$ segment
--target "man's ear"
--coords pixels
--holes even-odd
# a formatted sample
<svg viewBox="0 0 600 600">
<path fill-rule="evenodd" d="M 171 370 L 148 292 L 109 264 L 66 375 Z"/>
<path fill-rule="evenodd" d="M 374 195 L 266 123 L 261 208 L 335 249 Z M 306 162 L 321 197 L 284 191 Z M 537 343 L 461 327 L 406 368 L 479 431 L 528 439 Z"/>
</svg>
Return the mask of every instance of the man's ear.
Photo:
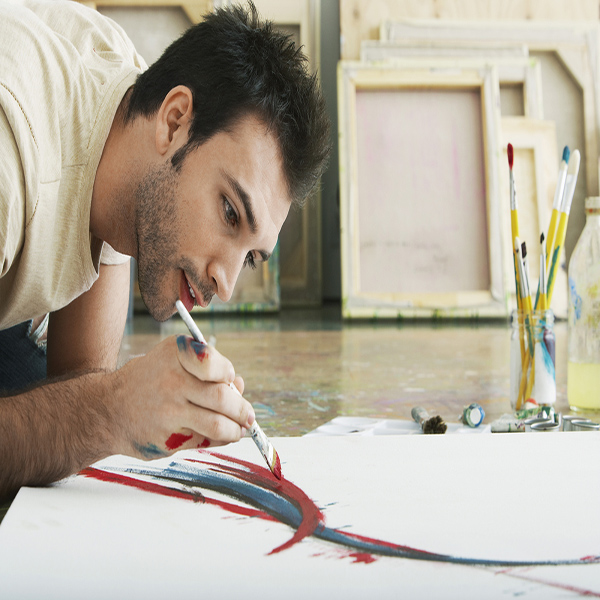
<svg viewBox="0 0 600 600">
<path fill-rule="evenodd" d="M 193 116 L 193 98 L 191 90 L 185 86 L 180 85 L 170 90 L 163 101 L 158 111 L 156 119 L 156 149 L 162 156 L 171 150 L 173 153 L 187 142 L 189 129 Z"/>
</svg>

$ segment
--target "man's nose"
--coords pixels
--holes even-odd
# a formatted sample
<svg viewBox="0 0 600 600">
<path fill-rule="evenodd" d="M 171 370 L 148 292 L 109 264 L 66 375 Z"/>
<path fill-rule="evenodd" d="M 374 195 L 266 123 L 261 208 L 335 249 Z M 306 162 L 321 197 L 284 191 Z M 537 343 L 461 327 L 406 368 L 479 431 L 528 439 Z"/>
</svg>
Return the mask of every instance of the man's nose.
<svg viewBox="0 0 600 600">
<path fill-rule="evenodd" d="M 231 299 L 235 286 L 243 265 L 244 259 L 238 260 L 232 259 L 219 263 L 213 263 L 212 273 L 209 273 L 214 280 L 217 288 L 216 294 L 222 302 L 227 302 Z"/>
</svg>

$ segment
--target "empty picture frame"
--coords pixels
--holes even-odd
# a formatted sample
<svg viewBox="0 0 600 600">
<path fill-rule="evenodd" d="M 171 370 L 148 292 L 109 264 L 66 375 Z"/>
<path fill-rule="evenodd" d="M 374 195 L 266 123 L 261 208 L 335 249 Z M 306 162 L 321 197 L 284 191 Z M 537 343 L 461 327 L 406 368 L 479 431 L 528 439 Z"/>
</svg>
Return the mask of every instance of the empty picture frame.
<svg viewBox="0 0 600 600">
<path fill-rule="evenodd" d="M 501 122 L 504 165 L 508 166 L 507 145 L 511 143 L 514 149 L 514 157 L 513 172 L 517 196 L 520 240 L 526 242 L 530 277 L 531 294 L 535 296 L 539 279 L 540 236 L 542 232 L 547 236 L 562 149 L 558 149 L 556 139 L 556 128 L 554 122 L 514 117 L 504 117 Z M 567 310 L 567 284 L 566 269 L 560 268 L 557 272 L 551 307 L 557 317 L 566 318 Z M 507 200 L 510 196 L 508 167 L 501 170 L 502 197 Z M 510 213 L 508 199 L 502 211 L 503 231 L 510 231 Z M 510 296 L 510 307 L 516 309 L 516 291 L 513 283 Z M 514 277 L 514 268 L 506 260 L 507 278 Z"/>
<path fill-rule="evenodd" d="M 535 119 L 543 119 L 541 66 L 536 58 L 528 58 L 526 47 L 522 45 L 485 47 L 480 44 L 448 44 L 443 41 L 421 40 L 408 40 L 385 42 L 367 40 L 361 44 L 361 60 L 370 62 L 394 60 L 401 65 L 410 64 L 410 61 L 424 61 L 430 65 L 434 62 L 441 67 L 455 64 L 463 68 L 470 66 L 480 66 L 484 64 L 494 64 L 497 68 L 500 88 L 501 116 L 523 116 Z"/>
<path fill-rule="evenodd" d="M 590 22 L 538 21 L 447 21 L 414 19 L 382 22 L 379 36 L 383 40 L 433 39 L 461 44 L 478 42 L 488 44 L 518 43 L 527 45 L 530 55 L 539 58 L 542 65 L 542 82 L 544 90 L 544 118 L 556 122 L 558 147 L 568 146 L 581 151 L 581 164 L 571 212 L 565 245 L 566 258 L 568 259 L 585 223 L 584 204 L 585 197 L 599 195 L 598 175 L 600 116 L 600 96 L 598 92 L 599 70 L 599 28 L 597 18 Z"/>
<path fill-rule="evenodd" d="M 338 68 L 340 159 L 342 285 L 342 312 L 346 318 L 461 317 L 506 316 L 508 310 L 503 262 L 503 237 L 499 209 L 500 106 L 497 71 L 494 66 L 466 69 L 415 68 L 404 68 L 394 65 L 341 61 Z"/>
</svg>

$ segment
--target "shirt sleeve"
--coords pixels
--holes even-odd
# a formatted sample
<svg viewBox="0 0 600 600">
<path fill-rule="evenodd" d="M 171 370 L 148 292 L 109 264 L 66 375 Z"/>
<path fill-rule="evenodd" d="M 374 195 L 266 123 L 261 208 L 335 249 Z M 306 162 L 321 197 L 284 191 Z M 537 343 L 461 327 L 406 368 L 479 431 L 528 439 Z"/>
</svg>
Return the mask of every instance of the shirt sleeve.
<svg viewBox="0 0 600 600">
<path fill-rule="evenodd" d="M 1 104 L 0 105 L 0 279 L 7 273 L 21 249 L 24 241 L 25 219 L 25 185 L 21 157 L 13 132 Z"/>
<path fill-rule="evenodd" d="M 108 243 L 104 242 L 101 253 L 100 259 L 100 263 L 106 265 L 115 265 L 122 264 L 130 260 L 131 257 L 120 253 L 113 249 Z"/>
</svg>

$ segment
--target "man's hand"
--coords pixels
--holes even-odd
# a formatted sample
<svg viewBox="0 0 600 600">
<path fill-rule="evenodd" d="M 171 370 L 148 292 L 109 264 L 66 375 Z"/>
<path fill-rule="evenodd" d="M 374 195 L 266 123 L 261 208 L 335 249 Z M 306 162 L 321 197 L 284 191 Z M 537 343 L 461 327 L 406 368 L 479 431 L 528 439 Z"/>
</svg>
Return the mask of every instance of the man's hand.
<svg viewBox="0 0 600 600">
<path fill-rule="evenodd" d="M 149 459 L 166 456 L 180 449 L 219 445 L 239 440 L 254 420 L 254 413 L 250 404 L 228 386 L 231 381 L 243 392 L 243 380 L 235 378 L 232 364 L 215 349 L 196 342 L 188 336 L 173 336 L 163 341 L 145 356 L 133 359 L 118 371 L 96 371 L 51 381 L 25 392 L 0 399 L 0 498 L 7 497 L 23 485 L 44 485 L 74 473 L 102 458 L 119 453 Z"/>
<path fill-rule="evenodd" d="M 122 415 L 123 431 L 120 452 L 149 459 L 165 456 L 178 449 L 220 445 L 239 440 L 254 421 L 254 412 L 251 404 L 230 388 L 229 383 L 234 382 L 239 390 L 243 393 L 243 380 L 235 377 L 233 364 L 215 349 L 195 341 L 191 337 L 183 335 L 166 339 L 145 356 L 133 359 L 116 374 L 120 407 L 115 410 Z"/>
</svg>

